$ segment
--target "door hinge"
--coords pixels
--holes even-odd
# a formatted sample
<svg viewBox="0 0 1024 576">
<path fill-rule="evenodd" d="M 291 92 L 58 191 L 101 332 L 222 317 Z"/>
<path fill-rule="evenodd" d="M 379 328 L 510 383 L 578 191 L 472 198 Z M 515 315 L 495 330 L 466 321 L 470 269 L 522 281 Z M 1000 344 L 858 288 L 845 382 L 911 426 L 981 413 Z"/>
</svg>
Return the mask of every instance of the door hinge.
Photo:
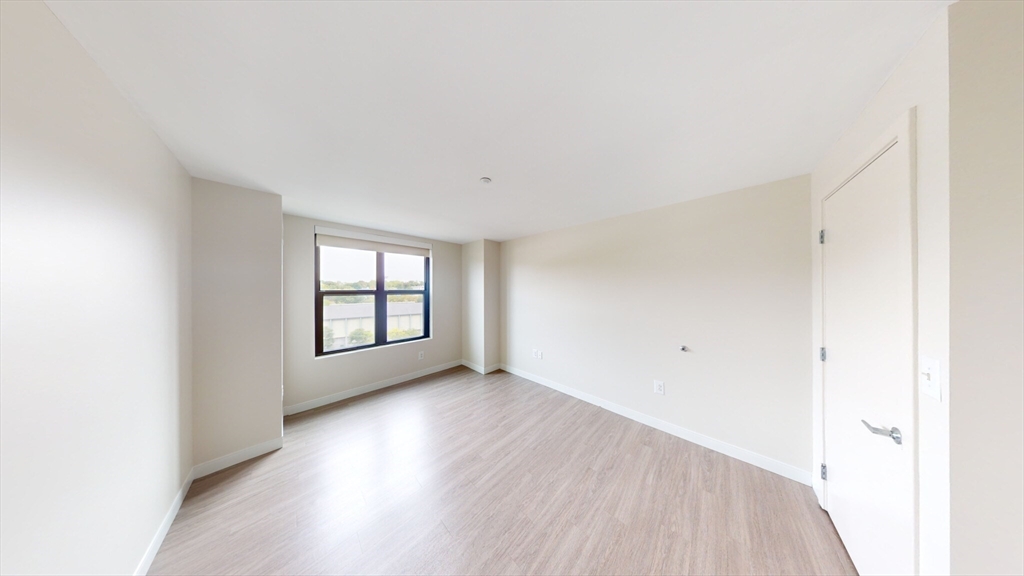
<svg viewBox="0 0 1024 576">
<path fill-rule="evenodd" d="M 821 479 L 823 480 L 827 480 L 827 468 L 826 464 L 822 463 L 821 466 Z"/>
<path fill-rule="evenodd" d="M 821 349 L 820 347 L 820 360 L 825 362 L 826 358 L 826 350 L 823 346 Z"/>
<path fill-rule="evenodd" d="M 825 238 L 825 232 L 823 229 L 819 231 L 819 244 L 824 244 Z"/>
</svg>

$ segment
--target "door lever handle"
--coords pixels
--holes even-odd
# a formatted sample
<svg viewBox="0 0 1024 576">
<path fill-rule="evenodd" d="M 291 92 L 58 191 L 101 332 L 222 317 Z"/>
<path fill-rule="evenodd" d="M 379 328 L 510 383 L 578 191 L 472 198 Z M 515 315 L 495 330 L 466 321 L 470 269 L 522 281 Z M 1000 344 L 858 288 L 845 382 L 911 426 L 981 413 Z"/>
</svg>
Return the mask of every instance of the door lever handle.
<svg viewBox="0 0 1024 576">
<path fill-rule="evenodd" d="M 896 444 L 901 445 L 902 443 L 902 435 L 900 430 L 895 427 L 891 428 L 882 428 L 874 427 L 864 420 L 860 420 L 870 432 L 877 435 L 887 436 L 891 438 Z"/>
</svg>

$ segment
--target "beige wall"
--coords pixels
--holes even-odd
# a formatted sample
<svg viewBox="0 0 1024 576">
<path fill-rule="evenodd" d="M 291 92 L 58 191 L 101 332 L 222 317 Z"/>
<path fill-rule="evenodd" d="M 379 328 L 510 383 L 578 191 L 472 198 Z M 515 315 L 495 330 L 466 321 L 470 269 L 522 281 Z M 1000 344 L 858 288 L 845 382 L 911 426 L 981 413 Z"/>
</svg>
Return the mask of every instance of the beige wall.
<svg viewBox="0 0 1024 576">
<path fill-rule="evenodd" d="M 806 240 L 813 253 L 813 345 L 806 350 L 807 362 L 814 367 L 814 466 L 823 461 L 821 407 L 821 365 L 816 356 L 821 343 L 821 253 L 816 232 L 821 228 L 821 199 L 852 173 L 864 152 L 904 113 L 916 106 L 917 132 L 917 152 L 918 342 L 920 354 L 938 360 L 942 367 L 942 402 L 923 395 L 918 400 L 920 519 L 920 568 L 923 573 L 943 573 L 949 570 L 949 274 L 949 90 L 947 17 L 944 11 L 905 58 L 854 123 L 827 153 L 812 173 L 812 229 Z M 820 478 L 816 474 L 813 484 L 821 495 Z"/>
<path fill-rule="evenodd" d="M 952 542 L 952 571 L 965 574 L 1024 574 L 1024 332 L 1024 53 L 1024 4 L 1017 2 L 962 2 L 952 6 L 949 11 L 951 267 L 950 308 L 950 435 Z"/>
<path fill-rule="evenodd" d="M 500 290 L 500 243 L 490 240 L 481 240 L 463 245 L 462 271 L 463 279 L 463 327 L 462 360 L 474 370 L 484 373 L 496 370 L 500 367 L 500 327 L 499 312 Z"/>
<path fill-rule="evenodd" d="M 457 244 L 428 240 L 293 216 L 284 215 L 284 357 L 285 383 L 284 402 L 288 413 L 336 399 L 409 376 L 457 364 L 462 358 L 462 248 Z M 429 339 L 316 358 L 314 354 L 314 228 L 318 225 L 428 242 L 433 244 L 432 259 L 431 335 Z M 424 360 L 418 360 L 419 351 L 426 353 Z"/>
<path fill-rule="evenodd" d="M 501 247 L 502 318 L 505 334 L 502 354 L 505 365 L 736 447 L 796 470 L 806 480 L 810 470 L 810 319 L 809 178 L 800 177 L 506 242 Z M 666 395 L 653 394 L 654 379 L 665 381 Z M 543 360 L 532 357 L 532 349 L 543 351 Z M 693 351 L 681 353 L 678 346 L 687 344 Z"/>
<path fill-rule="evenodd" d="M 0 342 L 0 487 L 0 573 L 131 573 L 137 568 L 191 468 L 190 295 L 189 175 L 43 3 L 0 2 Z"/>
<path fill-rule="evenodd" d="M 193 397 L 194 457 L 198 465 L 282 437 L 282 217 L 281 196 L 193 178 L 192 221 L 193 269 Z"/>
</svg>

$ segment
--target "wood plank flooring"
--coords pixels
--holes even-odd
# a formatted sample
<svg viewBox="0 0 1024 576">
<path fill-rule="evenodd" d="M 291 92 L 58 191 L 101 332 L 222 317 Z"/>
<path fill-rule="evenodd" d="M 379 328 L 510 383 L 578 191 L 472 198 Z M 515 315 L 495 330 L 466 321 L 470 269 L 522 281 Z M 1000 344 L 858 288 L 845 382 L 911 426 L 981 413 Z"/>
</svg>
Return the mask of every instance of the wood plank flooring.
<svg viewBox="0 0 1024 576">
<path fill-rule="evenodd" d="M 810 488 L 640 424 L 502 371 L 482 376 L 462 367 L 287 418 L 283 449 L 194 482 L 152 566 L 150 574 L 770 574 L 856 573 L 826 513 L 820 510 Z"/>
</svg>

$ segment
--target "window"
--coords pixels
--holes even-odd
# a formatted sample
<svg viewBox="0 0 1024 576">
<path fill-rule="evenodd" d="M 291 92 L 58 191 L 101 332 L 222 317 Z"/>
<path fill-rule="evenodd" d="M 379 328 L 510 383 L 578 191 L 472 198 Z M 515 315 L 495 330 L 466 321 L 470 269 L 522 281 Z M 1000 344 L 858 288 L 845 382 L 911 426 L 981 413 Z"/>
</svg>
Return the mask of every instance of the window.
<svg viewBox="0 0 1024 576">
<path fill-rule="evenodd" d="M 430 280 L 430 249 L 355 238 L 318 234 L 316 238 L 316 356 L 339 353 L 429 337 Z"/>
</svg>

